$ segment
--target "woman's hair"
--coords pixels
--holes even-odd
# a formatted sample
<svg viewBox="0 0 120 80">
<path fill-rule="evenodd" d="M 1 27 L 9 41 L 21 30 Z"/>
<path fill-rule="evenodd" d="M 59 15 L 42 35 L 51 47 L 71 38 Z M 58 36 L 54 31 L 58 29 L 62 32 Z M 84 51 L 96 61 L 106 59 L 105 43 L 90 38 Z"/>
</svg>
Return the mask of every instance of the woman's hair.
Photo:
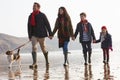
<svg viewBox="0 0 120 80">
<path fill-rule="evenodd" d="M 58 11 L 58 19 L 60 16 L 64 16 L 68 21 L 70 18 L 68 14 L 66 9 L 64 8 L 66 7 L 60 7 Z M 63 15 L 60 14 L 60 9 L 64 10 L 63 11 Z"/>
</svg>

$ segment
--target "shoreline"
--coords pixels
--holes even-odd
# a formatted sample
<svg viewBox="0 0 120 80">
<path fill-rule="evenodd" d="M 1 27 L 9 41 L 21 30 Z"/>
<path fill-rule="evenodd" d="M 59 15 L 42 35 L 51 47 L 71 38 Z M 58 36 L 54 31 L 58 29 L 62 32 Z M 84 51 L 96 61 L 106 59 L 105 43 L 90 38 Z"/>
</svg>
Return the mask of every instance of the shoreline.
<svg viewBox="0 0 120 80">
<path fill-rule="evenodd" d="M 104 68 L 104 64 L 102 62 L 102 52 L 96 52 L 98 51 L 93 52 L 92 57 L 92 62 L 91 66 L 84 66 L 84 64 L 83 55 L 78 51 L 71 51 L 70 50 L 71 54 L 69 54 L 69 63 L 70 61 L 69 67 L 65 68 L 64 66 L 63 68 L 63 54 L 59 54 L 63 52 L 61 51 L 59 52 L 50 52 L 49 56 L 49 60 L 50 64 L 49 69 L 46 74 L 46 71 L 45 62 L 43 54 L 39 53 L 38 54 L 38 58 L 37 56 L 38 62 L 38 68 L 37 70 L 33 70 L 29 69 L 29 66 L 32 62 L 32 58 L 31 54 L 23 54 L 22 52 L 21 57 L 22 63 L 21 74 L 16 74 L 18 73 L 16 71 L 20 72 L 19 71 L 18 68 L 16 64 L 13 65 L 13 70 L 11 71 L 9 71 L 8 67 L 8 63 L 7 59 L 5 55 L 0 56 L 0 80 L 8 80 L 9 78 L 10 73 L 18 76 L 14 76 L 15 80 L 20 80 L 19 77 L 19 75 L 21 76 L 21 80 L 29 80 L 33 80 L 33 78 L 36 78 L 36 80 L 83 80 L 87 79 L 96 80 L 103 80 L 103 79 L 105 76 L 105 74 L 109 76 L 109 78 L 117 80 L 119 80 L 120 78 L 119 74 L 120 70 L 120 62 L 119 65 L 117 61 L 120 60 L 119 58 L 120 54 L 118 52 L 114 53 L 115 52 L 110 52 L 110 57 L 109 70 L 108 68 Z M 106 74 L 105 71 L 108 70 L 109 72 L 109 74 Z M 44 79 L 47 77 L 49 79 Z M 37 75 L 32 75 L 35 74 Z M 90 76 L 85 76 L 88 75 Z M 90 73 L 92 74 L 89 74 Z"/>
</svg>

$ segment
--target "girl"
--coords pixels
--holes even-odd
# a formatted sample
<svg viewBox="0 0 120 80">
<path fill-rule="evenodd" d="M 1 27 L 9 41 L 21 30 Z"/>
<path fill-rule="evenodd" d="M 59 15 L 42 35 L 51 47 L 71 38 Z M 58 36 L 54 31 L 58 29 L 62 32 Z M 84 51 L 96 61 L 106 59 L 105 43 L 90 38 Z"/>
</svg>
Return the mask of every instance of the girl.
<svg viewBox="0 0 120 80">
<path fill-rule="evenodd" d="M 69 16 L 65 8 L 66 7 L 60 7 L 58 11 L 58 16 L 56 20 L 55 26 L 53 30 L 53 37 L 56 32 L 58 29 L 58 34 L 59 44 L 59 48 L 63 47 L 61 48 L 63 48 L 64 60 L 64 66 L 68 65 L 69 64 L 68 59 L 68 44 L 70 40 L 70 37 L 74 36 L 73 35 L 73 30 L 70 17 Z"/>
<path fill-rule="evenodd" d="M 102 26 L 101 30 L 102 30 L 100 34 L 100 36 L 99 40 L 96 40 L 96 43 L 101 42 L 101 47 L 103 51 L 103 63 L 108 63 L 109 61 L 109 50 L 110 48 L 112 52 L 113 48 L 112 50 L 112 40 L 111 36 L 108 32 L 106 26 Z"/>
</svg>

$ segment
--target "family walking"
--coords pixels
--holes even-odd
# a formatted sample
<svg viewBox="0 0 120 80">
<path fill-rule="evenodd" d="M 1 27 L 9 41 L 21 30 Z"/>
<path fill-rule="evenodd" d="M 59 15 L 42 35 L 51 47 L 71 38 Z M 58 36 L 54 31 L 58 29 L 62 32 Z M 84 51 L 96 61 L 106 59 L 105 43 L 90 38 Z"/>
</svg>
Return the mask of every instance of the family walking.
<svg viewBox="0 0 120 80">
<path fill-rule="evenodd" d="M 53 31 L 52 32 L 51 27 L 47 18 L 45 14 L 40 11 L 40 4 L 35 2 L 33 6 L 33 11 L 30 15 L 28 19 L 28 35 L 30 42 L 31 40 L 32 46 L 32 52 L 33 64 L 29 66 L 32 67 L 37 67 L 37 43 L 39 43 L 44 56 L 45 57 L 46 65 L 47 67 L 49 64 L 48 55 L 48 51 L 46 50 L 45 43 L 45 38 L 47 37 L 51 39 L 52 39 L 56 32 L 57 32 L 59 47 L 63 49 L 64 61 L 64 66 L 69 65 L 68 56 L 68 45 L 71 39 L 74 41 L 79 33 L 79 40 L 82 46 L 83 51 L 83 55 L 85 63 L 84 64 L 86 65 L 91 63 L 91 59 L 92 51 L 91 43 L 96 43 L 101 42 L 101 47 L 103 50 L 103 61 L 104 63 L 108 63 L 109 61 L 109 49 L 113 50 L 112 49 L 112 40 L 111 36 L 108 32 L 106 27 L 104 25 L 101 30 L 102 30 L 100 34 L 100 39 L 98 40 L 96 40 L 94 32 L 94 30 L 91 24 L 86 18 L 87 15 L 84 12 L 80 13 L 80 21 L 77 25 L 75 32 L 76 33 L 73 33 L 73 29 L 71 19 L 65 8 L 66 7 L 60 7 L 58 10 L 58 17 L 57 17 Z"/>
</svg>

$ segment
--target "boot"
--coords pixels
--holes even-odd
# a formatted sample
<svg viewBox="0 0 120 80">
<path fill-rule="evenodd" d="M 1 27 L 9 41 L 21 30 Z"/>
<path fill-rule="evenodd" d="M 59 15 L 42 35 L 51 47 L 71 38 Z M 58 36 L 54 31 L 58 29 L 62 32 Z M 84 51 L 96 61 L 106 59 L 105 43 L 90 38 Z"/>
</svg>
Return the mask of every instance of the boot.
<svg viewBox="0 0 120 80">
<path fill-rule="evenodd" d="M 107 62 L 105 63 L 109 63 L 109 56 L 107 56 Z"/>
<path fill-rule="evenodd" d="M 106 63 L 106 56 L 104 52 L 103 55 L 103 63 Z"/>
<path fill-rule="evenodd" d="M 32 68 L 37 68 L 37 53 L 36 52 L 32 52 L 33 64 L 28 67 Z"/>
<path fill-rule="evenodd" d="M 91 61 L 91 52 L 89 52 L 88 55 L 88 62 L 90 65 Z"/>
<path fill-rule="evenodd" d="M 47 67 L 49 65 L 48 56 L 48 52 L 44 53 L 43 53 L 45 58 L 46 64 Z"/>
<path fill-rule="evenodd" d="M 67 66 L 69 64 L 68 57 L 68 53 L 64 53 L 64 66 Z"/>
<path fill-rule="evenodd" d="M 84 53 L 84 57 L 85 63 L 83 64 L 87 65 L 87 53 Z"/>
</svg>

